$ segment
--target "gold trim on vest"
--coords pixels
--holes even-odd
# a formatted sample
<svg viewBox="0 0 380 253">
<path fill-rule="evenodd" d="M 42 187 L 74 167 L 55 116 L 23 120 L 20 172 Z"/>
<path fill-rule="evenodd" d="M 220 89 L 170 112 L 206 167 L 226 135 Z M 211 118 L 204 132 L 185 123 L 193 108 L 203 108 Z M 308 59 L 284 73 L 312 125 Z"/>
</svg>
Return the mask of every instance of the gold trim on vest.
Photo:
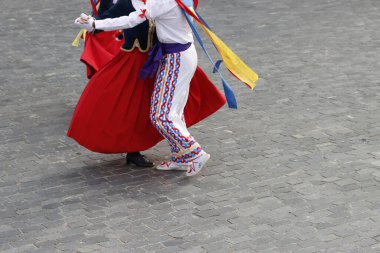
<svg viewBox="0 0 380 253">
<path fill-rule="evenodd" d="M 121 50 L 127 52 L 131 52 L 137 48 L 140 52 L 145 53 L 149 51 L 153 46 L 153 42 L 155 29 L 155 23 L 153 20 L 149 20 L 149 28 L 148 32 L 147 45 L 146 49 L 142 49 L 138 39 L 136 37 L 133 44 L 133 45 L 130 49 L 126 49 L 122 47 L 121 46 Z M 125 39 L 127 39 L 126 37 Z"/>
</svg>

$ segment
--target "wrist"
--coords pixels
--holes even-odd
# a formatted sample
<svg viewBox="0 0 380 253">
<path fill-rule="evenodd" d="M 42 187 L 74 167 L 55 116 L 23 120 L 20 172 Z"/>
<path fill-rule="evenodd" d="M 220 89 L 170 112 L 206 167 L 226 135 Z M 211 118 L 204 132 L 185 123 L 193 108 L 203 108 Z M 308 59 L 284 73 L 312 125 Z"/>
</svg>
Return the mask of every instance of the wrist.
<svg viewBox="0 0 380 253">
<path fill-rule="evenodd" d="M 91 26 L 92 28 L 92 29 L 91 33 L 94 34 L 96 30 L 95 19 L 94 19 Z"/>
</svg>

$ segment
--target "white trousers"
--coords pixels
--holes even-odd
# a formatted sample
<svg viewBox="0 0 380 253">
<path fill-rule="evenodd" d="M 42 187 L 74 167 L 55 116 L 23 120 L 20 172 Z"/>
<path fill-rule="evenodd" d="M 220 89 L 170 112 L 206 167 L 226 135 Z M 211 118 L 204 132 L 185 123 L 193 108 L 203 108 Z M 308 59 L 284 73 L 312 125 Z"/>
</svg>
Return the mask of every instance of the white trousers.
<svg viewBox="0 0 380 253">
<path fill-rule="evenodd" d="M 151 101 L 150 118 L 152 123 L 160 133 L 169 143 L 171 147 L 172 157 L 172 161 L 183 164 L 187 164 L 200 155 L 202 149 L 189 132 L 186 125 L 183 113 L 189 95 L 190 83 L 197 67 L 197 53 L 193 44 L 188 49 L 183 52 L 165 55 L 161 62 L 156 78 Z"/>
</svg>

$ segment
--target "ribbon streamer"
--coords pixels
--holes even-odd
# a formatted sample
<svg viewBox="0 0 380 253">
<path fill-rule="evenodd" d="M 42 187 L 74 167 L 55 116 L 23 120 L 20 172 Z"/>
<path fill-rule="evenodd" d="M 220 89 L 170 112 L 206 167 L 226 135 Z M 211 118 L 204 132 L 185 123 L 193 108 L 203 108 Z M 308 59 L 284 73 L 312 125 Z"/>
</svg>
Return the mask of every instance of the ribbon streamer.
<svg viewBox="0 0 380 253">
<path fill-rule="evenodd" d="M 214 73 L 218 73 L 220 77 L 222 82 L 225 95 L 227 102 L 229 108 L 233 109 L 237 109 L 237 102 L 234 94 L 232 90 L 232 89 L 219 71 L 219 67 L 221 63 L 221 61 L 216 62 L 215 64 L 211 56 L 208 52 L 200 36 L 188 14 L 185 11 L 184 14 L 193 32 L 199 43 L 199 44 L 205 53 L 211 63 L 214 67 Z"/>
<path fill-rule="evenodd" d="M 215 64 L 214 68 L 213 73 L 215 73 L 219 72 L 220 66 L 223 61 L 222 60 L 218 60 Z"/>
<path fill-rule="evenodd" d="M 85 39 L 87 31 L 85 29 L 81 29 L 80 31 L 74 40 L 73 39 L 72 46 L 77 47 L 79 46 L 79 43 L 82 38 Z"/>
<path fill-rule="evenodd" d="M 93 12 L 94 17 L 95 16 L 98 16 L 98 7 L 100 3 L 100 0 L 99 1 L 95 0 L 90 0 Z"/>
<path fill-rule="evenodd" d="M 195 19 L 202 29 L 210 39 L 214 45 L 221 57 L 226 67 L 232 75 L 252 89 L 254 88 L 258 79 L 258 75 L 249 67 L 214 33 L 209 29 L 203 18 L 190 7 L 186 6 L 181 0 L 176 0 L 177 4 L 189 15 Z"/>
</svg>

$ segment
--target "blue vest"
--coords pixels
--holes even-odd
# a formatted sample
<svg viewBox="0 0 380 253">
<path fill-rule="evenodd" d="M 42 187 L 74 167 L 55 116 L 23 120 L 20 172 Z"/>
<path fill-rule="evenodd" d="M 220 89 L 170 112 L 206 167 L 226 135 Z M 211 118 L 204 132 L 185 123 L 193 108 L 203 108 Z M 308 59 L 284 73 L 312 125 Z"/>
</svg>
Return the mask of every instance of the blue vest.
<svg viewBox="0 0 380 253">
<path fill-rule="evenodd" d="M 122 49 L 126 51 L 133 51 L 136 47 L 142 52 L 148 52 L 157 41 L 157 37 L 154 26 L 148 22 L 148 20 L 131 29 L 126 29 L 123 31 L 125 43 L 123 44 Z M 103 11 L 95 18 L 99 20 L 109 18 L 116 18 L 122 16 L 128 16 L 132 12 L 136 11 L 133 5 L 131 0 L 119 0 L 116 4 L 112 5 L 108 10 L 98 9 Z M 104 2 L 104 6 L 111 6 L 108 4 L 112 4 L 112 0 L 102 0 L 100 8 L 102 5 L 102 2 Z"/>
<path fill-rule="evenodd" d="M 113 0 L 101 0 L 100 3 L 98 11 L 98 16 L 102 15 L 104 13 L 110 9 L 114 4 L 113 5 Z"/>
</svg>

